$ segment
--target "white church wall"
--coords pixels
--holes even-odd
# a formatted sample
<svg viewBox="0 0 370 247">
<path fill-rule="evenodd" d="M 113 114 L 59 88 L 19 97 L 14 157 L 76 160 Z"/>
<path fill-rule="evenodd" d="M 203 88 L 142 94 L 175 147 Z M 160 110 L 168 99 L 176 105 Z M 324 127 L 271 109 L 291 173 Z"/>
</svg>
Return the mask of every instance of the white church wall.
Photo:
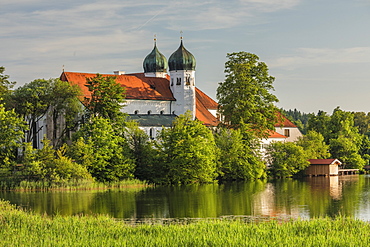
<svg viewBox="0 0 370 247">
<path fill-rule="evenodd" d="M 193 114 L 193 118 L 195 118 L 195 105 L 196 107 L 195 100 L 195 71 L 177 70 L 179 71 L 170 71 L 170 87 L 176 100 L 174 104 L 173 110 L 176 115 L 184 114 L 189 109 Z"/>
<path fill-rule="evenodd" d="M 126 100 L 126 104 L 123 108 L 123 112 L 130 114 L 147 114 L 150 110 L 150 114 L 171 114 L 171 101 L 166 101 L 146 100 Z"/>
<path fill-rule="evenodd" d="M 297 127 L 276 127 L 276 132 L 287 137 L 286 141 L 288 142 L 292 142 L 297 141 L 299 137 L 302 137 L 302 134 Z"/>
<path fill-rule="evenodd" d="M 162 127 L 146 127 L 140 126 L 139 128 L 145 132 L 151 140 L 152 139 L 157 139 L 158 134 L 159 134 L 162 129 Z"/>
</svg>

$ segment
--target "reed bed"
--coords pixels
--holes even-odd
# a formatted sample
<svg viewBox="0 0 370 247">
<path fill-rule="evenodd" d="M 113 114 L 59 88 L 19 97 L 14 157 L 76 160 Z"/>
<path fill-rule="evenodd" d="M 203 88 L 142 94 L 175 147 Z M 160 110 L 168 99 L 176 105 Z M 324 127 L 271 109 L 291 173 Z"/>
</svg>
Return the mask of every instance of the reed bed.
<svg viewBox="0 0 370 247">
<path fill-rule="evenodd" d="M 24 180 L 20 181 L 12 180 L 4 180 L 0 181 L 0 190 L 5 191 L 38 191 L 61 190 L 97 190 L 117 188 L 119 189 L 128 188 L 138 188 L 147 187 L 150 185 L 144 181 L 142 181 L 135 179 L 130 179 L 121 181 L 114 182 L 104 183 L 88 180 L 72 180 L 59 182 L 41 181 L 32 181 Z"/>
<path fill-rule="evenodd" d="M 369 223 L 354 219 L 346 218 L 326 219 L 313 219 L 309 221 L 297 220 L 284 222 L 274 221 L 248 223 L 237 220 L 202 220 L 194 223 L 182 224 L 139 224 L 133 226 L 106 216 L 99 215 L 91 216 L 57 216 L 51 217 L 43 215 L 38 215 L 20 210 L 6 202 L 0 200 L 0 246 L 296 246 L 370 246 L 370 228 Z"/>
</svg>

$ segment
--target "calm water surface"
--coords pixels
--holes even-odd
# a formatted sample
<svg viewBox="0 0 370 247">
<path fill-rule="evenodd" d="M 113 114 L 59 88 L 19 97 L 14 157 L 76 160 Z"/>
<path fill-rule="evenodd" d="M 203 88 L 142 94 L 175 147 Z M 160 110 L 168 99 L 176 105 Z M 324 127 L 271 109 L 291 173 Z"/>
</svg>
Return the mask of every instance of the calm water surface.
<svg viewBox="0 0 370 247">
<path fill-rule="evenodd" d="M 323 216 L 333 217 L 338 215 L 351 216 L 364 220 L 370 221 L 370 175 L 352 175 L 350 176 L 305 178 L 304 180 L 287 179 L 272 181 L 259 181 L 239 183 L 183 186 L 179 187 L 160 187 L 123 191 L 111 190 L 107 191 L 55 192 L 0 192 L 0 197 L 24 208 L 30 209 L 38 213 L 67 215 L 82 214 L 107 214 L 113 217 L 133 220 L 151 218 L 149 219 L 166 218 L 213 218 L 225 216 L 240 216 L 309 218 Z"/>
</svg>

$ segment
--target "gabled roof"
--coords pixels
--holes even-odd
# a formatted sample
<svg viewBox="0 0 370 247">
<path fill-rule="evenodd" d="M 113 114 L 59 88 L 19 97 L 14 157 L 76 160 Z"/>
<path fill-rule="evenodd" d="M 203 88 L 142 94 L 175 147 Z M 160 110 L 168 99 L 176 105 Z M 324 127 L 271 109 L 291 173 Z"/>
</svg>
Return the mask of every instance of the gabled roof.
<svg viewBox="0 0 370 247">
<path fill-rule="evenodd" d="M 141 127 L 142 126 L 147 126 L 154 127 L 152 126 L 160 127 L 164 126 L 165 127 L 171 127 L 174 120 L 175 120 L 176 116 L 174 115 L 165 115 L 157 114 L 145 115 L 141 115 L 137 114 L 137 115 L 130 114 L 129 117 L 131 119 L 139 123 Z"/>
<path fill-rule="evenodd" d="M 297 128 L 297 126 L 291 122 L 291 121 L 278 111 L 277 113 L 278 121 L 274 126 L 275 127 L 290 127 Z"/>
<path fill-rule="evenodd" d="M 328 165 L 335 164 L 339 165 L 342 164 L 338 159 L 311 159 L 307 160 L 309 161 L 311 165 Z"/>
<path fill-rule="evenodd" d="M 196 97 L 196 119 L 197 119 L 202 122 L 203 122 L 204 125 L 209 126 L 216 126 L 220 123 L 219 122 L 215 116 L 210 113 L 204 105 L 201 98 Z"/>
<path fill-rule="evenodd" d="M 196 88 L 196 98 L 199 99 L 206 108 L 212 110 L 217 110 L 218 108 L 218 103 L 217 103 L 211 98 L 203 92 L 200 89 Z"/>
<path fill-rule="evenodd" d="M 122 86 L 126 88 L 126 99 L 153 100 L 159 100 L 174 101 L 175 99 L 170 88 L 168 79 L 164 78 L 149 77 L 145 77 L 144 73 L 139 73 L 137 74 L 127 74 L 120 75 L 106 74 L 102 74 L 102 76 L 116 77 L 116 81 Z M 70 83 L 79 85 L 82 90 L 84 97 L 90 97 L 91 95 L 86 85 L 86 79 L 95 77 L 97 75 L 93 73 L 63 72 L 60 78 L 61 80 L 70 82 Z"/>
<path fill-rule="evenodd" d="M 269 134 L 268 138 L 272 138 L 270 139 L 277 138 L 282 138 L 286 139 L 288 137 L 286 136 L 285 136 L 274 131 L 270 130 L 269 133 Z"/>
</svg>

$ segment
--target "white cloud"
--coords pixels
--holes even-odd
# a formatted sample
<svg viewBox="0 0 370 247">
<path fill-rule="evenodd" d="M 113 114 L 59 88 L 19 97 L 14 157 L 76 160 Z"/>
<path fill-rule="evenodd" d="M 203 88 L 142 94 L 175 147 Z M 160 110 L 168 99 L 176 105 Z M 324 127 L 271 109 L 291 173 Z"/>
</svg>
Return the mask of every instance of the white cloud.
<svg viewBox="0 0 370 247">
<path fill-rule="evenodd" d="M 272 67 L 278 67 L 283 68 L 289 70 L 302 67 L 313 66 L 318 66 L 328 64 L 363 63 L 370 63 L 370 47 L 354 47 L 350 48 L 336 49 L 322 48 L 320 49 L 316 48 L 301 48 L 296 50 L 294 55 L 278 58 L 268 64 Z"/>
</svg>

